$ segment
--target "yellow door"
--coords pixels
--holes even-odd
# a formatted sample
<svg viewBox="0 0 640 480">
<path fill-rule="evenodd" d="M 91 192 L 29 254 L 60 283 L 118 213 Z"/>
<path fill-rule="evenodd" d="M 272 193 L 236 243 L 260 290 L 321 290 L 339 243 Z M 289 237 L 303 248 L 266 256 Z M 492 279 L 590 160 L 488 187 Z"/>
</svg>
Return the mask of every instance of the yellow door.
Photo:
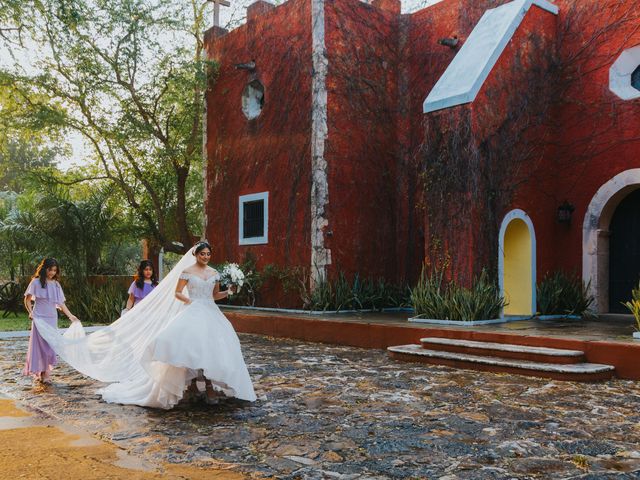
<svg viewBox="0 0 640 480">
<path fill-rule="evenodd" d="M 532 271 L 532 240 L 528 226 L 523 220 L 516 218 L 509 223 L 504 234 L 504 284 L 504 293 L 508 304 L 504 309 L 504 315 L 533 315 L 533 286 Z"/>
</svg>

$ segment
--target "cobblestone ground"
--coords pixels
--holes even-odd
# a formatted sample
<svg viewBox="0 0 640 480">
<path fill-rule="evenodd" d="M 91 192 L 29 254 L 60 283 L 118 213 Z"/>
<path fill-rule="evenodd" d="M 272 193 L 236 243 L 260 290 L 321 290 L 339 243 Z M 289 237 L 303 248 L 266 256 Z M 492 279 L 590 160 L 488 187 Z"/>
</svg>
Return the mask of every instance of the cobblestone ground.
<svg viewBox="0 0 640 480">
<path fill-rule="evenodd" d="M 101 402 L 95 391 L 99 384 L 80 375 L 63 364 L 54 373 L 54 385 L 43 392 L 34 390 L 29 380 L 18 375 L 26 350 L 26 340 L 0 341 L 0 389 L 13 398 L 110 441 L 145 460 L 181 463 L 196 463 L 214 460 L 230 463 L 251 477 L 362 479 L 366 478 L 517 479 L 535 478 L 640 479 L 640 384 L 618 380 L 593 385 L 459 370 L 391 361 L 385 352 L 241 335 L 245 357 L 260 400 L 253 404 L 230 400 L 220 405 L 186 404 L 168 412 Z"/>
</svg>

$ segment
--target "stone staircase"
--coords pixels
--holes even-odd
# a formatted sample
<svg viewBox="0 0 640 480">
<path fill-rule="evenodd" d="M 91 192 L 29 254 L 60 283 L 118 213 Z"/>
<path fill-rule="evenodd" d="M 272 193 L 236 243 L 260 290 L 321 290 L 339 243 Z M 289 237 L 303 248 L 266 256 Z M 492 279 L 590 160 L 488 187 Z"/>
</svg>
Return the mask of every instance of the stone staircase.
<svg viewBox="0 0 640 480">
<path fill-rule="evenodd" d="M 421 345 L 415 344 L 387 347 L 389 354 L 393 359 L 485 371 L 509 373 L 562 380 L 591 382 L 609 379 L 614 375 L 615 367 L 610 365 L 586 363 L 584 351 L 530 346 L 515 344 L 486 342 L 435 337 L 429 337 L 420 339 Z"/>
</svg>

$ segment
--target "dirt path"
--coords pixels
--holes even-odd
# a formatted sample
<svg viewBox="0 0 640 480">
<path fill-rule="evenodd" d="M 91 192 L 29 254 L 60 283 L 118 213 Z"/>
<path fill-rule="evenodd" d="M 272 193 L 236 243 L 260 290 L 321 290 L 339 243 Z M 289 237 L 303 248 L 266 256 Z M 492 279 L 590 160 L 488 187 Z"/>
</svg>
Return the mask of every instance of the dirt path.
<svg viewBox="0 0 640 480">
<path fill-rule="evenodd" d="M 170 464 L 152 465 L 128 454 L 112 444 L 98 440 L 82 432 L 72 430 L 57 422 L 35 416 L 16 406 L 12 400 L 0 399 L 0 479 L 52 479 L 57 478 L 90 480 L 94 479 L 107 480 L 116 479 L 139 480 L 164 479 L 188 479 L 237 480 L 246 478 L 240 474 L 227 470 L 230 466 L 222 464 L 198 467 Z"/>
</svg>

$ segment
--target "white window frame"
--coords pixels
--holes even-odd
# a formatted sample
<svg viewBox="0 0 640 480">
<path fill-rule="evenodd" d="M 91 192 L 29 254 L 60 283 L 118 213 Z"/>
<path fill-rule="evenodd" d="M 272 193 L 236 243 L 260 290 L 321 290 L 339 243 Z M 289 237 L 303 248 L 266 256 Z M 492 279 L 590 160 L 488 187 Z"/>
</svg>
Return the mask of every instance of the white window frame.
<svg viewBox="0 0 640 480">
<path fill-rule="evenodd" d="M 269 192 L 260 192 L 262 193 L 257 193 L 239 196 L 239 213 L 238 217 L 239 225 L 239 245 L 251 245 L 268 244 L 268 223 L 269 205 L 268 200 Z M 258 237 L 244 238 L 244 204 L 248 202 L 256 201 L 263 200 L 264 202 L 264 223 L 263 228 L 264 236 Z"/>
</svg>

